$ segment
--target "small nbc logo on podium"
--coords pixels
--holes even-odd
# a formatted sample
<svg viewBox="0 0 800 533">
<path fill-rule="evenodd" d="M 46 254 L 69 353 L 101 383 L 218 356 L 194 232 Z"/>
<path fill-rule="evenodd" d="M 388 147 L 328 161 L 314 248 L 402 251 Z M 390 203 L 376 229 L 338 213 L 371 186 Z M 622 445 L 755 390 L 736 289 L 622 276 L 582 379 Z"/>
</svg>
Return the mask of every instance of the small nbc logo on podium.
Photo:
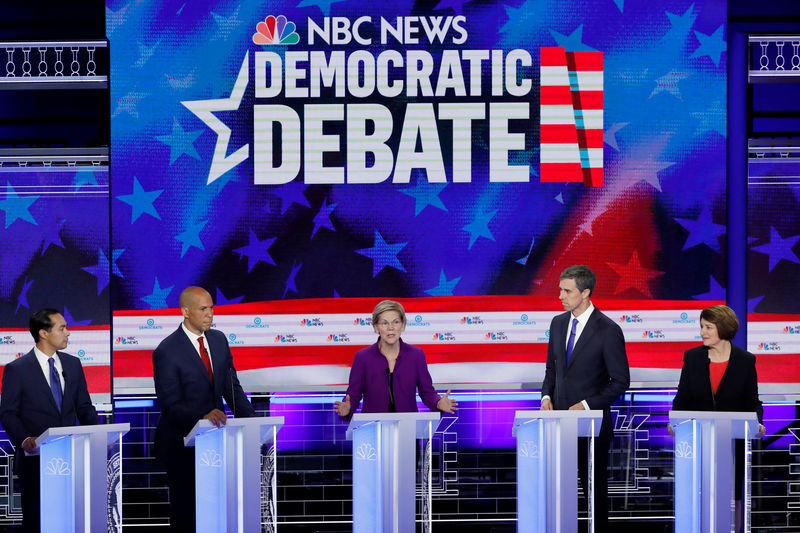
<svg viewBox="0 0 800 533">
<path fill-rule="evenodd" d="M 296 26 L 293 22 L 289 22 L 284 15 L 277 16 L 269 15 L 263 22 L 259 22 L 256 28 L 257 32 L 253 34 L 252 40 L 255 44 L 262 45 L 286 45 L 297 44 L 300 40 L 299 34 L 295 31 Z"/>
</svg>

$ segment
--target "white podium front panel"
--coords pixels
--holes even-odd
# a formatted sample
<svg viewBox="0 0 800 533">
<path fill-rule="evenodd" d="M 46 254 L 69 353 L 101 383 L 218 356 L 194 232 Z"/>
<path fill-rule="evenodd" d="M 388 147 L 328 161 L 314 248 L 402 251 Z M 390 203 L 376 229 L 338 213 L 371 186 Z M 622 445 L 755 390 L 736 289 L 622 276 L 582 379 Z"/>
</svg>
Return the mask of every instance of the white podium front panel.
<svg viewBox="0 0 800 533">
<path fill-rule="evenodd" d="M 430 440 L 440 419 L 440 413 L 425 412 L 421 413 L 359 413 L 354 415 L 347 431 L 347 437 L 353 441 L 353 533 L 414 533 L 416 513 L 416 438 L 428 439 L 423 464 L 430 469 Z M 423 489 L 423 512 L 423 529 L 430 531 L 430 482 Z M 430 479 L 430 475 L 423 472 L 423 480 Z"/>
<path fill-rule="evenodd" d="M 588 495 L 590 528 L 593 521 L 593 487 L 594 481 L 593 464 L 594 437 L 598 435 L 602 424 L 603 412 L 599 410 L 581 410 L 567 411 L 554 410 L 550 411 L 517 411 L 514 420 L 513 433 L 517 438 L 517 495 L 518 533 L 576 533 L 578 525 L 578 468 L 578 437 L 591 437 L 589 451 Z"/>
<path fill-rule="evenodd" d="M 196 531 L 209 533 L 226 532 L 248 533 L 252 531 L 262 531 L 262 523 L 270 533 L 277 530 L 275 462 L 275 444 L 278 429 L 284 424 L 284 417 L 261 417 L 257 418 L 230 418 L 220 429 L 207 420 L 200 420 L 184 440 L 186 446 L 195 446 Z M 266 473 L 262 464 L 261 450 L 263 444 L 269 444 Z M 265 492 L 265 505 L 262 507 L 262 492 Z"/>
<path fill-rule="evenodd" d="M 746 480 L 750 470 L 750 441 L 758 431 L 758 421 L 755 413 L 708 411 L 671 411 L 668 416 L 675 433 L 675 531 L 698 533 L 730 532 L 734 523 L 734 499 L 735 463 L 734 459 L 735 439 L 746 439 L 745 466 Z M 750 533 L 749 496 L 749 487 L 745 488 L 745 516 L 743 531 Z"/>
<path fill-rule="evenodd" d="M 122 526 L 122 485 L 121 438 L 130 428 L 129 423 L 85 426 L 59 427 L 48 429 L 35 440 L 40 449 L 40 472 L 41 530 L 49 533 L 98 532 L 120 533 Z"/>
</svg>

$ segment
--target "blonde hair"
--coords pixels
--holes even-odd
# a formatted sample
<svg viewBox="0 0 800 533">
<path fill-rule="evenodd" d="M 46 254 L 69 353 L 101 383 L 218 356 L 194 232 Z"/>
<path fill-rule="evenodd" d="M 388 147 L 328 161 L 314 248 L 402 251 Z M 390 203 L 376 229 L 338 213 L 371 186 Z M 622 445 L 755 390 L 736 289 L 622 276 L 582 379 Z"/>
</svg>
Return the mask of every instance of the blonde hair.
<svg viewBox="0 0 800 533">
<path fill-rule="evenodd" d="M 399 315 L 403 325 L 406 325 L 406 315 L 403 307 L 399 302 L 391 300 L 383 300 L 376 305 L 372 314 L 372 324 L 376 326 L 380 315 L 388 311 L 396 311 Z"/>
</svg>

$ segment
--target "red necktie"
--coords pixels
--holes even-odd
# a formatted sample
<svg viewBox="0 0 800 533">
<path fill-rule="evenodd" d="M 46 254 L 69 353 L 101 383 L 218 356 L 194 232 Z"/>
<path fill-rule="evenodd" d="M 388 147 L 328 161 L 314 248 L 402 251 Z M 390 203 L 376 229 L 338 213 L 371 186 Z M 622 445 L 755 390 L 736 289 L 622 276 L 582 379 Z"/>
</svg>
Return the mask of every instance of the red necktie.
<svg viewBox="0 0 800 533">
<path fill-rule="evenodd" d="M 203 337 L 198 337 L 201 358 L 204 365 L 208 373 L 210 379 L 213 381 L 213 373 L 209 355 L 203 341 Z"/>
</svg>

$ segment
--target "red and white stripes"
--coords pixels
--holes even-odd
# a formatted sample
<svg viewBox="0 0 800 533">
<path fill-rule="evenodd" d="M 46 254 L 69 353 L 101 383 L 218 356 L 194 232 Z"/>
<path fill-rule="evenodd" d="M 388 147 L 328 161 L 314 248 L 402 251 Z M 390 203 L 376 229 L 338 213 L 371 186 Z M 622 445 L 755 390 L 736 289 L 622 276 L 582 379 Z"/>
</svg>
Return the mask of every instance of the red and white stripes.
<svg viewBox="0 0 800 533">
<path fill-rule="evenodd" d="M 541 182 L 583 182 L 585 186 L 603 187 L 603 52 L 566 52 L 563 47 L 542 47 L 540 55 L 541 66 L 540 87 L 540 141 L 541 145 L 540 174 Z"/>
</svg>

